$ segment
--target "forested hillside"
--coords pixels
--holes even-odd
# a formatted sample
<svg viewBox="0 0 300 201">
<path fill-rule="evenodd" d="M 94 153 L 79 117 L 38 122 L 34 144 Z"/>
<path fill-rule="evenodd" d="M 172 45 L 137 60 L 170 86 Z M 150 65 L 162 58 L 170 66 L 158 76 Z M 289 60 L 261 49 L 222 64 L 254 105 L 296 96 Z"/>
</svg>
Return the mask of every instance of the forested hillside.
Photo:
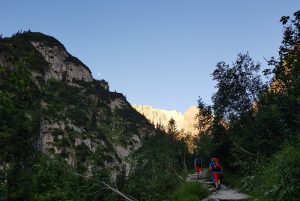
<svg viewBox="0 0 300 201">
<path fill-rule="evenodd" d="M 0 200 L 122 200 L 124 196 L 121 192 L 126 192 L 142 200 L 158 200 L 167 199 L 171 190 L 181 183 L 173 171 L 183 171 L 182 155 L 186 152 L 185 145 L 175 140 L 154 128 L 145 117 L 136 112 L 127 101 L 123 94 L 109 91 L 108 83 L 104 80 L 96 80 L 92 78 L 89 68 L 78 59 L 69 54 L 63 45 L 54 38 L 40 33 L 28 31 L 16 34 L 9 38 L 0 38 L 0 187 Z M 153 173 L 148 171 L 150 167 L 157 172 L 153 181 Z"/>
<path fill-rule="evenodd" d="M 224 164 L 224 178 L 226 182 L 242 189 L 251 194 L 253 200 L 299 200 L 300 194 L 300 146 L 300 73 L 300 10 L 293 17 L 283 16 L 280 21 L 283 26 L 283 39 L 279 51 L 279 59 L 272 58 L 268 60 L 269 67 L 264 69 L 250 57 L 249 53 L 239 54 L 236 60 L 231 66 L 222 61 L 218 63 L 212 75 L 213 79 L 217 82 L 217 92 L 212 96 L 213 104 L 209 107 L 199 98 L 199 105 L 201 120 L 198 126 L 208 128 L 200 136 L 198 144 L 199 153 L 208 161 L 211 156 L 218 156 Z M 262 83 L 260 68 L 267 76 L 273 76 L 269 83 Z"/>
</svg>

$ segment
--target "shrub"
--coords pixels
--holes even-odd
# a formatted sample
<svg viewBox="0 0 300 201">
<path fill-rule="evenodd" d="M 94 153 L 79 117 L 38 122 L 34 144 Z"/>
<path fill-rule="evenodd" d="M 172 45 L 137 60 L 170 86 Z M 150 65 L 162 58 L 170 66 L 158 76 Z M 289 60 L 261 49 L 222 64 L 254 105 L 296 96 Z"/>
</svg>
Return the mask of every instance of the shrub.
<svg viewBox="0 0 300 201">
<path fill-rule="evenodd" d="M 199 201 L 208 196 L 208 192 L 206 188 L 201 184 L 198 182 L 190 182 L 188 183 L 184 183 L 174 194 L 174 199 L 177 201 Z"/>
<path fill-rule="evenodd" d="M 260 167 L 264 171 L 260 178 L 261 181 L 256 182 L 263 184 L 259 189 L 255 189 L 254 193 L 254 197 L 257 197 L 258 200 L 272 200 L 285 201 L 298 200 L 300 196 L 300 186 L 299 182 L 300 174 L 300 148 L 296 146 L 288 145 L 283 146 L 282 150 L 275 154 L 270 163 L 265 167 Z"/>
</svg>

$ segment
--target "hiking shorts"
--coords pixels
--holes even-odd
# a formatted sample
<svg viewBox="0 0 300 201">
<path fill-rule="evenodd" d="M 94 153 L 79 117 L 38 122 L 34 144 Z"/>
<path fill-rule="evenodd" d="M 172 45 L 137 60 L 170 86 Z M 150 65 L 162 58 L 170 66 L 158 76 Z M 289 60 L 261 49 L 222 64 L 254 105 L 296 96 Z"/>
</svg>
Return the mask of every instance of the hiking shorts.
<svg viewBox="0 0 300 201">
<path fill-rule="evenodd" d="M 215 182 L 220 180 L 221 174 L 220 172 L 213 172 L 213 178 Z"/>
<path fill-rule="evenodd" d="M 198 173 L 202 172 L 202 167 L 200 166 L 196 166 L 195 169 L 196 172 Z"/>
</svg>

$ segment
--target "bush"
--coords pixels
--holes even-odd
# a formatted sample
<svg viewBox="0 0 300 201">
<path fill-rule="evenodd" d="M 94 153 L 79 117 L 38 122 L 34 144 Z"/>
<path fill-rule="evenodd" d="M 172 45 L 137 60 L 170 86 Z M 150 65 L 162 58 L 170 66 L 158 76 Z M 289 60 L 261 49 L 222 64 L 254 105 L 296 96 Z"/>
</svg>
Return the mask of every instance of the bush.
<svg viewBox="0 0 300 201">
<path fill-rule="evenodd" d="M 261 175 L 259 183 L 263 184 L 259 188 L 254 190 L 254 196 L 259 200 L 266 200 L 287 201 L 298 200 L 300 196 L 300 185 L 299 181 L 300 175 L 300 149 L 298 146 L 286 145 L 276 154 L 275 154 L 270 163 L 265 167 L 260 168 L 265 172 Z"/>
<path fill-rule="evenodd" d="M 174 199 L 177 201 L 199 201 L 208 196 L 208 192 L 206 188 L 201 184 L 198 182 L 190 182 L 188 183 L 184 183 L 174 194 Z"/>
<path fill-rule="evenodd" d="M 177 173 L 184 177 L 184 168 L 182 164 L 182 157 L 179 151 L 187 153 L 187 148 L 180 142 L 175 140 L 172 136 L 161 133 L 157 133 L 157 135 L 145 139 L 144 143 L 141 149 L 128 158 L 132 165 L 132 170 L 129 175 L 129 180 L 127 180 L 124 189 L 122 189 L 125 193 L 140 200 L 149 201 L 174 201 L 173 196 L 173 192 L 184 182 L 175 174 Z"/>
</svg>

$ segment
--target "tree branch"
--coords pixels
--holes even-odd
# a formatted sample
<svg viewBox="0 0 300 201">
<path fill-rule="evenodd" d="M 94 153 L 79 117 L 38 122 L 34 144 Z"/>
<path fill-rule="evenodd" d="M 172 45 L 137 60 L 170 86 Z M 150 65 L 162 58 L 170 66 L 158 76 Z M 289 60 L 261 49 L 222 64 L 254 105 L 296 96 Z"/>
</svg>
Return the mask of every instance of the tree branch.
<svg viewBox="0 0 300 201">
<path fill-rule="evenodd" d="M 185 179 L 180 176 L 172 166 L 170 166 L 173 171 L 177 177 L 178 177 L 182 180 L 185 181 Z"/>
<path fill-rule="evenodd" d="M 234 142 L 233 143 L 234 145 L 241 150 L 246 153 L 252 156 L 254 156 L 256 155 L 252 153 L 239 146 L 239 145 Z"/>
<path fill-rule="evenodd" d="M 126 199 L 126 200 L 131 201 L 138 201 L 137 199 L 133 198 L 128 198 L 130 197 L 126 195 L 117 189 L 112 187 L 104 182 L 100 181 L 96 181 L 102 184 L 112 191 Z M 90 178 L 88 177 L 83 175 L 76 172 L 70 170 L 70 172 L 71 172 L 81 177 L 86 178 Z"/>
<path fill-rule="evenodd" d="M 116 193 L 124 198 L 129 201 L 139 201 L 136 199 L 132 199 L 128 197 L 128 196 L 116 189 L 101 181 L 99 182 L 104 185 L 109 189 Z"/>
</svg>

